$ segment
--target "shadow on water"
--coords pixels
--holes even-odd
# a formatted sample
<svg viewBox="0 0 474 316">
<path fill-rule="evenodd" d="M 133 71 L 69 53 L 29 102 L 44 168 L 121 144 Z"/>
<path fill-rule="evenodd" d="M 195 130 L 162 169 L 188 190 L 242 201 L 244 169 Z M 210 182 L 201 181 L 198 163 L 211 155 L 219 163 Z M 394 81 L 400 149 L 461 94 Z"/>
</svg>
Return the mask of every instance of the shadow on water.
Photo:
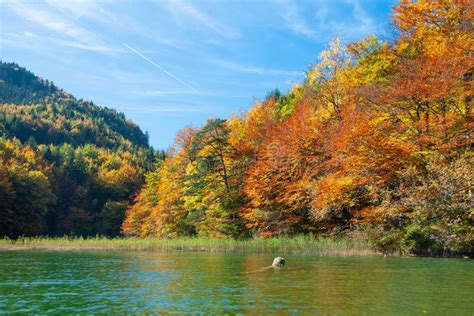
<svg viewBox="0 0 474 316">
<path fill-rule="evenodd" d="M 262 314 L 274 312 L 313 314 L 317 313 L 342 314 L 414 314 L 426 313 L 471 315 L 474 308 L 474 262 L 470 260 L 458 260 L 419 258 L 343 257 L 291 256 L 283 268 L 268 268 L 274 256 L 265 254 L 116 252 L 85 252 L 12 251 L 0 253 L 0 312 L 13 313 L 161 313 L 165 312 L 184 313 L 245 313 Z"/>
</svg>

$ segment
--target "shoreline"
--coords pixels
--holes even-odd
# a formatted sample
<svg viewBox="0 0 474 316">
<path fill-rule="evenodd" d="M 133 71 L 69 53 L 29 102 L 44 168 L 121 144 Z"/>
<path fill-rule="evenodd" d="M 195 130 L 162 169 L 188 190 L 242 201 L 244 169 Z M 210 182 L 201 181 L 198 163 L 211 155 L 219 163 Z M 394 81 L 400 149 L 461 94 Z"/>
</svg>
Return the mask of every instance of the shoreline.
<svg viewBox="0 0 474 316">
<path fill-rule="evenodd" d="M 399 251 L 385 252 L 377 249 L 369 240 L 365 239 L 342 237 L 334 238 L 316 238 L 311 235 L 301 235 L 299 236 L 244 239 L 240 240 L 202 237 L 196 237 L 165 239 L 161 239 L 153 237 L 144 238 L 130 237 L 117 237 L 113 238 L 101 237 L 21 237 L 15 240 L 6 238 L 0 238 L 0 251 L 19 251 L 38 250 L 61 251 L 121 251 L 182 252 L 235 253 L 269 253 L 291 255 L 344 256 L 372 256 L 413 257 L 448 258 L 469 259 L 473 258 L 464 254 L 450 252 L 426 254 L 403 253 Z"/>
<path fill-rule="evenodd" d="M 8 239 L 0 239 L 0 250 L 10 251 L 21 250 L 41 250 L 74 251 L 86 250 L 97 251 L 147 251 L 170 252 L 211 252 L 234 253 L 274 253 L 322 255 L 357 256 L 383 256 L 382 252 L 375 250 L 368 242 L 343 238 L 335 239 L 325 238 L 317 239 L 307 236 L 298 236 L 294 237 L 278 237 L 262 239 L 261 238 L 240 240 L 197 237 L 193 238 L 162 239 L 154 238 L 115 238 L 95 237 L 91 238 L 61 237 L 56 238 L 46 237 L 20 238 L 16 240 Z"/>
<path fill-rule="evenodd" d="M 57 251 L 114 251 L 147 252 L 196 252 L 219 253 L 246 253 L 250 254 L 255 253 L 280 253 L 279 249 L 273 250 L 259 250 L 208 248 L 192 248 L 188 247 L 182 248 L 155 247 L 151 248 L 139 247 L 126 247 L 114 246 L 110 247 L 106 246 L 37 246 L 25 245 L 19 246 L 15 245 L 13 246 L 0 246 L 0 251 L 27 251 L 34 250 Z M 384 256 L 381 252 L 366 250 L 368 251 L 362 251 L 351 249 L 335 251 L 321 251 L 309 250 L 301 251 L 297 250 L 288 252 L 284 252 L 287 254 L 298 255 L 317 255 L 340 256 Z M 396 257 L 418 257 L 420 256 L 412 255 L 386 254 L 385 256 Z"/>
</svg>

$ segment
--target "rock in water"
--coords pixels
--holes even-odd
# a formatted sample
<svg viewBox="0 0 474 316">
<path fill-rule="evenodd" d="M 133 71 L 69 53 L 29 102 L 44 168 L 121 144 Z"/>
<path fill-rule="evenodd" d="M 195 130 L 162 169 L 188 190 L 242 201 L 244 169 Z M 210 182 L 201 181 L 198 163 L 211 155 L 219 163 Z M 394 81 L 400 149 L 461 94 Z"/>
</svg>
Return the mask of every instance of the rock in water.
<svg viewBox="0 0 474 316">
<path fill-rule="evenodd" d="M 273 260 L 272 267 L 280 267 L 284 266 L 285 262 L 285 259 L 281 257 L 278 257 Z"/>
</svg>

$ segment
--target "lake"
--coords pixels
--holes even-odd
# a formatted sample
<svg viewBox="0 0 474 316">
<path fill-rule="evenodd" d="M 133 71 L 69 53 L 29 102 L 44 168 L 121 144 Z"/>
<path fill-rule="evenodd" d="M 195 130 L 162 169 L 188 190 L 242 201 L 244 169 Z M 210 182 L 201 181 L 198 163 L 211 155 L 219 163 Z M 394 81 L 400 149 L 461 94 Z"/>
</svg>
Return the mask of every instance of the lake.
<svg viewBox="0 0 474 316">
<path fill-rule="evenodd" d="M 265 314 L 269 313 L 300 314 L 441 314 L 474 315 L 474 261 L 461 259 L 357 257 L 303 256 L 276 254 L 183 253 L 75 251 L 29 251 L 0 251 L 0 312 L 31 313 L 165 313 Z M 271 264 L 273 257 L 279 255 L 286 256 L 287 266 L 279 269 L 260 269 Z"/>
</svg>

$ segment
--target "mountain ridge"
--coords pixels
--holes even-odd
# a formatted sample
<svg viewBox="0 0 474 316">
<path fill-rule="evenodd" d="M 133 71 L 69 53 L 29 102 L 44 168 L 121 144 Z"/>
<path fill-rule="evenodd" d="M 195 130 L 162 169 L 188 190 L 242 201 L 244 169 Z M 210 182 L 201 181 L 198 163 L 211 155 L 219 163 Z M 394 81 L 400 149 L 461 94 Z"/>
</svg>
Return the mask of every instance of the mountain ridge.
<svg viewBox="0 0 474 316">
<path fill-rule="evenodd" d="M 98 106 L 91 102 L 76 98 L 51 82 L 41 78 L 15 63 L 7 63 L 0 61 L 0 102 L 3 106 L 0 110 L 1 121 L 0 131 L 10 137 L 15 137 L 24 142 L 33 137 L 38 144 L 45 144 L 52 143 L 57 145 L 63 143 L 71 143 L 77 146 L 92 143 L 100 147 L 111 148 L 123 147 L 130 148 L 136 145 L 149 148 L 148 135 L 141 130 L 139 126 L 126 118 L 124 114 L 110 108 Z"/>
<path fill-rule="evenodd" d="M 0 62 L 0 236 L 11 237 L 41 235 L 71 235 L 89 236 L 98 234 L 111 236 L 118 235 L 127 209 L 144 182 L 144 174 L 153 168 L 157 153 L 148 145 L 148 135 L 122 113 L 110 108 L 98 106 L 91 102 L 78 99 L 49 81 L 14 63 Z"/>
</svg>

